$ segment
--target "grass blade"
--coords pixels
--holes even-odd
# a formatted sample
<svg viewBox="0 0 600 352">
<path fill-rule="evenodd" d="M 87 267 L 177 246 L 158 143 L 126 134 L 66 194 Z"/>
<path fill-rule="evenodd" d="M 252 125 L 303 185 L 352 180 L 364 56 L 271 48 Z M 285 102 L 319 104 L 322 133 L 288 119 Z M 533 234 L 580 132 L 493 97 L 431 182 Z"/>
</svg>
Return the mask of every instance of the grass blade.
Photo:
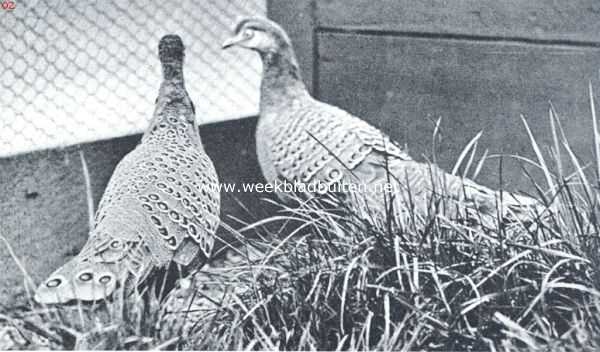
<svg viewBox="0 0 600 352">
<path fill-rule="evenodd" d="M 591 81 L 589 83 L 589 91 L 590 107 L 592 114 L 592 118 L 594 137 L 594 146 L 596 161 L 596 168 L 597 166 L 596 172 L 597 184 L 600 184 L 600 136 L 598 130 L 598 125 L 595 106 L 595 100 L 593 91 L 593 87 Z"/>
<path fill-rule="evenodd" d="M 83 150 L 79 150 L 79 155 L 82 167 L 84 178 L 86 192 L 86 196 L 88 215 L 88 224 L 90 232 L 94 227 L 95 221 L 94 217 L 95 213 L 93 196 L 93 192 L 91 184 L 91 179 L 88 167 Z"/>
<path fill-rule="evenodd" d="M 477 142 L 482 135 L 484 131 L 481 131 L 475 135 L 463 149 L 457 160 L 457 161 L 454 166 L 451 173 L 452 175 L 456 175 L 462 163 L 471 149 Z"/>
<path fill-rule="evenodd" d="M 556 189 L 554 183 L 552 179 L 552 175 L 548 168 L 544 158 L 537 142 L 523 114 L 521 118 L 524 125 L 537 158 L 547 182 L 548 187 L 551 189 Z"/>
</svg>

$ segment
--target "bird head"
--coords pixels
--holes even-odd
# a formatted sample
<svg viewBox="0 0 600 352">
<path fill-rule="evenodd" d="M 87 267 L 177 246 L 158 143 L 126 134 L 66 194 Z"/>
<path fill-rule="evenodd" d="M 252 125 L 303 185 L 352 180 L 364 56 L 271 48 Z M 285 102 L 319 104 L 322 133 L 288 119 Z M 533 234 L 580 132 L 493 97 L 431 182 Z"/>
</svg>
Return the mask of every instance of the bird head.
<svg viewBox="0 0 600 352">
<path fill-rule="evenodd" d="M 268 19 L 259 17 L 242 18 L 236 25 L 234 29 L 234 36 L 228 39 L 223 43 L 222 48 L 225 49 L 235 46 L 257 51 L 262 54 L 271 54 L 282 53 L 292 48 L 291 41 L 283 28 L 276 23 Z"/>
<path fill-rule="evenodd" d="M 173 64 L 178 66 L 182 65 L 185 54 L 185 49 L 181 38 L 177 35 L 170 34 L 164 36 L 160 39 L 158 48 L 159 54 L 159 58 L 162 64 Z"/>
<path fill-rule="evenodd" d="M 133 250 L 140 243 L 132 243 L 113 238 L 101 238 L 104 236 L 95 236 L 90 238 L 79 254 L 54 272 L 43 282 L 37 287 L 34 298 L 38 303 L 49 304 L 63 304 L 74 300 L 83 301 L 95 301 L 109 298 L 119 287 L 125 287 L 145 272 L 148 265 L 142 261 L 131 260 Z"/>
</svg>

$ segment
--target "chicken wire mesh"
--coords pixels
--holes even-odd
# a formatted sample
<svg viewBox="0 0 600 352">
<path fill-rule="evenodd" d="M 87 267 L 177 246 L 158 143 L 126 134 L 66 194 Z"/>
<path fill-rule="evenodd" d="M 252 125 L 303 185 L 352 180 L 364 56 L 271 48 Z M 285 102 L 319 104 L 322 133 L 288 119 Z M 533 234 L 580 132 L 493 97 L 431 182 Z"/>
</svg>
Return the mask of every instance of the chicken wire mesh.
<svg viewBox="0 0 600 352">
<path fill-rule="evenodd" d="M 266 15 L 266 0 L 185 0 L 173 1 L 137 0 L 133 1 L 13 0 L 14 10 L 0 8 L 0 26 L 2 33 L 0 44 L 0 156 L 8 156 L 33 150 L 57 147 L 126 135 L 142 131 L 150 118 L 160 82 L 160 67 L 156 53 L 159 38 L 168 33 L 180 34 L 186 46 L 185 68 L 186 86 L 195 105 L 199 123 L 257 115 L 260 62 L 256 56 L 240 50 L 221 51 L 221 43 L 229 35 L 236 18 L 243 15 Z"/>
</svg>

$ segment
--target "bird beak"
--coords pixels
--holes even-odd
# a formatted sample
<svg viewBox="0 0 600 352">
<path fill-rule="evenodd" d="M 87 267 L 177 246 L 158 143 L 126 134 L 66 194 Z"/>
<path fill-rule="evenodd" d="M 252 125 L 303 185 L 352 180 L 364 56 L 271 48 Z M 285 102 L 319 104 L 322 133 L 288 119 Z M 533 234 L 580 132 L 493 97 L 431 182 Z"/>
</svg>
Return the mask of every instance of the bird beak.
<svg viewBox="0 0 600 352">
<path fill-rule="evenodd" d="M 226 40 L 222 45 L 222 49 L 224 50 L 236 45 L 245 40 L 241 35 L 237 35 Z"/>
</svg>

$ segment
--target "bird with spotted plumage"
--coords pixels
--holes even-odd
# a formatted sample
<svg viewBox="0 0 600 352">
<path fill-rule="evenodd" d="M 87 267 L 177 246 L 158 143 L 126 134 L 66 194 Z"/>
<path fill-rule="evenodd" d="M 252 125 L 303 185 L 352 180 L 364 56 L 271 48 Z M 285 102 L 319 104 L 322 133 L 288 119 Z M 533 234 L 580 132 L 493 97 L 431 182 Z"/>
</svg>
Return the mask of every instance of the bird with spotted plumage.
<svg viewBox="0 0 600 352">
<path fill-rule="evenodd" d="M 331 190 L 331 185 L 356 184 L 355 190 L 341 195 L 347 205 L 375 224 L 387 224 L 390 219 L 400 226 L 421 226 L 428 222 L 428 214 L 435 214 L 443 202 L 445 215 L 465 219 L 490 228 L 497 228 L 498 211 L 501 207 L 502 217 L 518 224 L 532 223 L 545 208 L 539 201 L 528 196 L 492 190 L 471 180 L 447 173 L 435 165 L 416 161 L 407 152 L 384 133 L 365 121 L 339 108 L 314 99 L 305 87 L 291 40 L 281 26 L 266 18 L 251 17 L 240 20 L 234 28 L 234 35 L 223 43 L 222 48 L 239 47 L 255 51 L 259 54 L 263 64 L 260 98 L 260 114 L 256 131 L 257 153 L 262 171 L 267 181 L 325 185 L 320 189 Z M 284 201 L 288 197 L 284 194 L 278 194 Z"/>
<path fill-rule="evenodd" d="M 220 196 L 217 185 L 218 179 L 214 166 L 204 150 L 199 133 L 193 104 L 185 88 L 183 72 L 184 46 L 178 35 L 166 35 L 159 41 L 158 54 L 162 68 L 162 81 L 156 101 L 154 115 L 139 145 L 122 159 L 115 169 L 99 205 L 89 237 L 80 253 L 54 272 L 37 288 L 34 299 L 39 303 L 52 304 L 66 303 L 73 300 L 94 301 L 108 298 L 120 287 L 127 290 L 137 287 L 151 277 L 157 270 L 167 268 L 172 262 L 183 268 L 195 268 L 207 261 L 210 256 L 214 242 L 213 236 L 220 222 Z"/>
</svg>

